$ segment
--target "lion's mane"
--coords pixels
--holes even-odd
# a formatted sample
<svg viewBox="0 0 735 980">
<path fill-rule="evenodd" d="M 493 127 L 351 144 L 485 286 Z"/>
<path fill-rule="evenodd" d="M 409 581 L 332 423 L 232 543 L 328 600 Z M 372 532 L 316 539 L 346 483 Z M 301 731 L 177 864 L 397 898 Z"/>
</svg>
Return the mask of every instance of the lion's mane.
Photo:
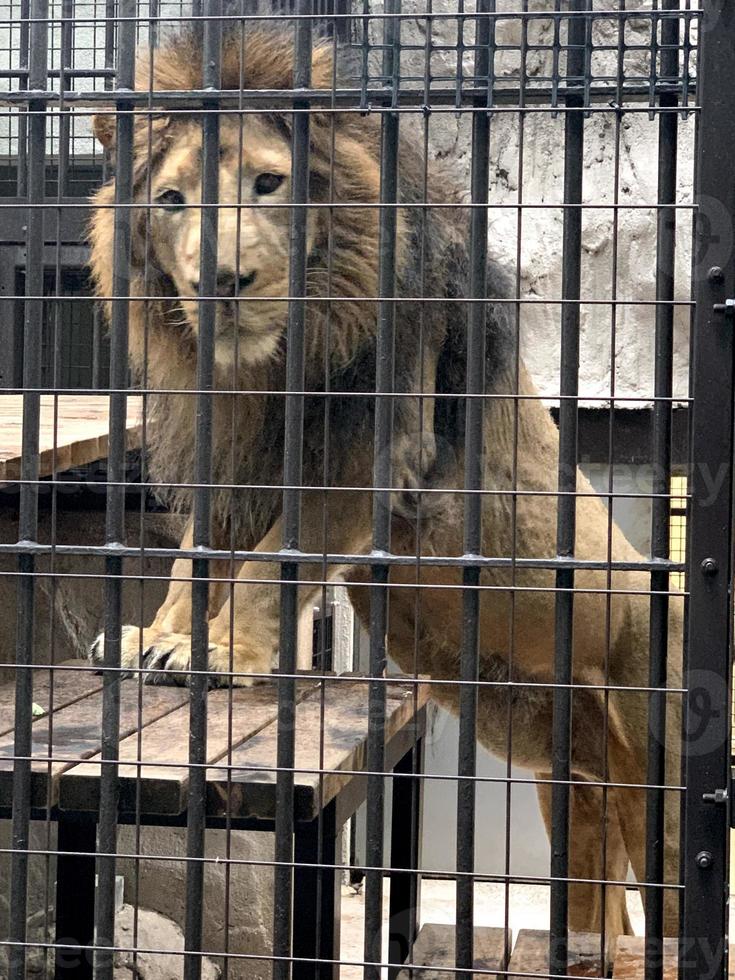
<svg viewBox="0 0 735 980">
<path fill-rule="evenodd" d="M 310 124 L 310 200 L 342 206 L 320 209 L 319 232 L 308 263 L 308 295 L 306 341 L 306 390 L 317 392 L 374 392 L 377 303 L 359 300 L 378 296 L 379 208 L 345 206 L 380 202 L 380 114 L 315 111 Z M 148 390 L 148 469 L 158 495 L 174 508 L 189 509 L 191 493 L 179 485 L 193 480 L 196 398 L 186 392 L 195 385 L 196 345 L 192 333 L 175 328 L 183 316 L 172 281 L 159 268 L 147 217 L 146 206 L 133 211 L 130 266 L 129 347 L 134 380 Z M 461 303 L 436 302 L 463 296 L 468 281 L 468 210 L 405 208 L 398 213 L 396 296 L 416 300 L 395 305 L 396 357 L 395 391 L 421 391 L 422 380 L 416 366 L 420 347 L 437 351 L 437 390 L 458 393 L 464 389 L 466 309 Z M 222 529 L 235 527 L 239 547 L 253 547 L 278 513 L 282 475 L 284 399 L 282 393 L 285 387 L 285 334 L 277 355 L 267 365 L 238 365 L 237 375 L 218 375 L 215 386 L 231 393 L 214 395 L 213 481 L 240 489 L 224 489 L 213 494 L 214 523 Z M 338 484 L 340 463 L 359 441 L 369 455 L 372 443 L 373 397 L 329 397 L 326 413 L 324 397 L 305 398 L 304 485 Z M 293 84 L 293 42 L 286 32 L 251 29 L 226 33 L 222 51 L 222 89 L 236 92 L 240 89 L 289 90 Z M 134 135 L 134 201 L 147 204 L 149 178 L 197 114 L 178 107 L 176 112 L 137 110 Z M 195 31 L 173 37 L 138 65 L 136 88 L 146 92 L 200 89 L 203 51 Z M 113 294 L 113 261 L 115 181 L 109 181 L 94 195 L 90 233 L 92 273 L 97 294 L 109 313 Z M 408 140 L 400 141 L 400 202 L 451 201 L 452 188 L 426 181 L 422 157 Z M 511 344 L 505 309 L 488 304 L 488 385 L 509 361 Z M 463 419 L 461 399 L 437 400 L 435 430 L 451 453 L 461 444 Z M 312 87 L 331 89 L 335 72 L 331 44 L 315 46 L 312 64 Z M 105 146 L 114 145 L 115 118 L 113 113 L 97 115 L 94 129 Z M 491 295 L 504 294 L 507 285 L 494 263 L 489 264 Z M 269 117 L 282 134 L 290 128 L 290 114 L 276 107 Z M 409 400 L 398 398 L 393 409 L 397 428 Z M 325 425 L 329 424 L 329 454 L 325 457 Z M 434 302 L 419 303 L 423 294 Z"/>
</svg>

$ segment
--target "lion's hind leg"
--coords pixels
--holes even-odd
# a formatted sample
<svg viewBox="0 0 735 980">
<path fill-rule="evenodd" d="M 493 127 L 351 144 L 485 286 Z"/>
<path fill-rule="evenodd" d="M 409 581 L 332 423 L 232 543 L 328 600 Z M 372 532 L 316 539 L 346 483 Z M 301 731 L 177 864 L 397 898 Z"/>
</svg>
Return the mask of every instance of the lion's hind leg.
<svg viewBox="0 0 735 980">
<path fill-rule="evenodd" d="M 628 856 L 621 829 L 616 792 L 610 789 L 605 794 L 601 787 L 577 783 L 570 788 L 569 877 L 595 883 L 572 882 L 569 886 L 569 927 L 572 932 L 601 934 L 604 915 L 605 948 L 608 961 L 614 954 L 614 946 L 618 936 L 633 934 L 626 902 L 625 886 L 596 883 L 604 881 L 621 882 L 626 880 L 629 864 Z M 537 774 L 537 778 L 544 780 L 537 785 L 537 793 L 542 814 L 549 836 L 551 835 L 552 809 L 551 801 L 552 791 L 548 774 Z"/>
<path fill-rule="evenodd" d="M 647 893 L 646 830 L 648 791 L 645 787 L 646 781 L 645 755 L 649 730 L 645 722 L 638 728 L 637 741 L 630 746 L 613 745 L 610 756 L 611 774 L 615 781 L 627 785 L 619 789 L 621 827 L 636 878 L 640 884 L 641 898 L 645 906 Z M 680 713 L 676 698 L 672 696 L 668 708 L 669 715 L 666 775 L 666 785 L 672 788 L 664 789 L 664 833 L 659 845 L 662 849 L 663 869 L 663 888 L 656 889 L 663 903 L 663 932 L 666 937 L 678 935 L 679 912 L 680 814 L 681 797 L 677 787 L 679 780 L 680 755 L 673 733 L 680 731 Z M 630 729 L 631 740 L 636 737 L 632 725 Z"/>
</svg>

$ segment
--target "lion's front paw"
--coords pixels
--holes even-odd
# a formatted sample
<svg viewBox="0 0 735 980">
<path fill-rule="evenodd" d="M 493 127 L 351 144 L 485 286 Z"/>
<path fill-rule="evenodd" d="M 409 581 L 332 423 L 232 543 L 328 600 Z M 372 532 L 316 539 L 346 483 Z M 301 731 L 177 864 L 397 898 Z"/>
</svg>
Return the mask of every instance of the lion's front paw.
<svg viewBox="0 0 735 980">
<path fill-rule="evenodd" d="M 161 633 L 148 629 L 141 631 L 136 627 L 125 626 L 122 632 L 121 655 L 121 667 L 129 669 L 122 677 L 133 677 L 132 670 L 141 670 L 144 684 L 185 685 L 191 681 L 191 636 L 183 634 Z M 239 686 L 249 686 L 264 681 L 263 677 L 253 677 L 247 675 L 269 673 L 276 666 L 273 655 L 255 653 L 235 638 L 231 652 L 229 643 L 210 643 L 208 657 L 208 681 L 210 687 Z M 91 645 L 90 660 L 97 665 L 102 665 L 104 656 L 104 633 Z"/>
<path fill-rule="evenodd" d="M 255 653 L 235 639 L 231 650 L 229 644 L 210 643 L 208 655 L 208 687 L 248 686 L 265 681 L 264 677 L 251 675 L 259 675 L 271 672 L 274 666 L 273 657 Z M 191 637 L 172 636 L 165 642 L 158 642 L 146 655 L 143 662 L 145 682 L 151 684 L 189 684 L 191 677 Z"/>
<path fill-rule="evenodd" d="M 121 628 L 121 653 L 120 664 L 121 668 L 137 669 L 140 665 L 140 651 L 145 652 L 146 646 L 150 646 L 151 638 L 147 636 L 148 630 L 141 631 L 138 627 L 126 625 Z M 105 635 L 103 631 L 96 638 L 91 645 L 88 652 L 88 658 L 92 664 L 100 667 L 104 666 L 105 644 Z M 121 675 L 123 679 L 133 676 L 132 672 L 126 671 Z"/>
</svg>

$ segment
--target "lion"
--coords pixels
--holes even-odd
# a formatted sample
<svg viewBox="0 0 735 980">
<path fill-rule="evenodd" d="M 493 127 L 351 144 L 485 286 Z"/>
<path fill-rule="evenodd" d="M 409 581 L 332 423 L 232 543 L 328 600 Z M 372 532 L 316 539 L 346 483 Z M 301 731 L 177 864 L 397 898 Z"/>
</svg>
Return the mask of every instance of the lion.
<svg viewBox="0 0 735 980">
<path fill-rule="evenodd" d="M 213 441 L 212 542 L 217 547 L 276 553 L 283 546 L 282 494 L 291 166 L 291 119 L 283 109 L 221 116 Z M 309 201 L 326 206 L 309 209 L 301 541 L 303 552 L 363 555 L 371 550 L 373 442 L 377 312 L 379 250 L 380 122 L 374 115 L 314 111 L 310 125 Z M 403 137 L 399 148 L 400 198 L 396 219 L 395 396 L 393 426 L 391 552 L 402 555 L 462 556 L 467 311 L 469 208 L 411 208 L 415 203 L 449 201 L 446 179 L 426 178 L 419 152 Z M 605 932 L 610 942 L 631 931 L 623 884 L 600 887 L 600 880 L 625 881 L 630 861 L 639 883 L 645 881 L 647 743 L 650 585 L 647 573 L 583 569 L 576 572 L 573 633 L 572 765 L 569 924 L 577 932 Z M 134 203 L 130 269 L 129 346 L 133 376 L 150 390 L 149 465 L 151 480 L 171 507 L 190 512 L 192 500 L 183 485 L 193 479 L 198 311 L 202 134 L 196 110 L 139 114 L 134 135 Z M 555 556 L 558 430 L 518 355 L 507 273 L 490 257 L 487 270 L 484 436 L 483 555 L 551 560 Z M 505 565 L 481 570 L 479 669 L 478 741 L 490 751 L 536 773 L 541 811 L 549 828 L 555 609 L 553 568 Z M 402 670 L 449 681 L 458 677 L 462 616 L 462 568 L 412 562 L 391 567 L 388 651 Z M 215 582 L 208 598 L 209 668 L 213 682 L 249 685 L 278 667 L 279 569 L 274 563 L 250 560 L 237 567 L 235 583 Z M 167 596 L 150 626 L 123 628 L 122 667 L 142 671 L 146 683 L 185 683 L 191 655 L 191 564 L 177 559 Z M 222 52 L 222 86 L 286 91 L 293 85 L 293 45 L 283 33 L 252 29 L 225 34 Z M 577 472 L 576 556 L 606 563 L 610 534 L 614 559 L 640 561 L 585 477 Z M 140 89 L 189 90 L 201 86 L 202 47 L 193 33 L 174 37 L 138 68 Z M 92 270 L 97 293 L 108 308 L 112 294 L 114 178 L 95 193 L 90 233 Z M 329 570 L 345 580 L 358 617 L 369 623 L 368 566 L 347 564 Z M 667 884 L 678 883 L 678 796 L 668 792 L 664 846 Z M 670 607 L 668 682 L 680 688 L 682 608 L 678 599 Z M 678 783 L 681 705 L 673 695 L 668 698 L 668 783 Z M 334 72 L 332 47 L 318 43 L 313 48 L 312 86 L 329 90 Z M 300 564 L 300 607 L 309 610 L 322 584 L 322 562 Z M 114 116 L 98 115 L 94 131 L 105 148 L 114 151 Z M 677 893 L 665 889 L 665 932 L 676 934 Z M 439 703 L 458 712 L 458 685 L 433 685 Z M 210 562 L 212 578 L 230 579 L 230 562 Z M 103 662 L 103 636 L 90 649 L 93 663 Z M 181 547 L 193 545 L 190 520 Z"/>
</svg>

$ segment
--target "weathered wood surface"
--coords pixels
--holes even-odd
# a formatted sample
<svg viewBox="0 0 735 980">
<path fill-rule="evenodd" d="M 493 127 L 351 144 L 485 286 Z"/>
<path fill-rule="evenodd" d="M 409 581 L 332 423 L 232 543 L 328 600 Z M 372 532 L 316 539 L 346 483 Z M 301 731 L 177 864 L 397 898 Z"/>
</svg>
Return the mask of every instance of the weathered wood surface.
<svg viewBox="0 0 735 980">
<path fill-rule="evenodd" d="M 548 977 L 549 965 L 549 933 L 544 930 L 523 929 L 519 931 L 508 968 L 508 980 L 522 980 L 517 974 L 537 974 L 541 977 Z M 570 933 L 568 944 L 568 976 L 579 977 L 606 977 L 601 965 L 601 947 L 600 936 L 596 934 Z"/>
<path fill-rule="evenodd" d="M 71 660 L 53 667 L 37 666 L 30 668 L 33 673 L 33 701 L 45 714 L 51 711 L 57 712 L 65 707 L 78 701 L 102 687 L 102 678 L 87 661 Z M 15 726 L 15 684 L 0 685 L 0 736 L 13 731 Z"/>
<path fill-rule="evenodd" d="M 55 399 L 53 395 L 42 395 L 41 400 L 41 414 L 39 434 L 39 476 L 44 477 L 106 458 L 108 449 L 109 397 L 104 395 L 60 395 Z M 22 447 L 22 412 L 23 396 L 19 394 L 0 395 L 0 483 L 19 479 Z M 128 398 L 127 429 L 128 449 L 140 445 L 142 401 L 141 395 L 131 394 Z"/>
<path fill-rule="evenodd" d="M 645 974 L 645 941 L 643 937 L 619 937 L 614 963 L 613 977 L 617 980 L 644 980 Z M 663 980 L 678 980 L 678 941 L 674 938 L 666 938 L 664 942 Z M 729 978 L 735 978 L 735 946 L 730 945 L 730 955 Z"/>
<path fill-rule="evenodd" d="M 52 713 L 36 719 L 33 723 L 32 762 L 32 805 L 38 807 L 58 802 L 59 778 L 69 768 L 99 752 L 101 747 L 102 691 L 99 686 L 85 696 Z M 122 740 L 137 731 L 140 725 L 147 726 L 175 710 L 188 699 L 188 691 L 179 688 L 141 687 L 133 682 L 126 682 L 120 686 L 120 731 Z M 14 732 L 10 731 L 0 738 L 0 806 L 9 806 L 12 800 L 12 775 L 14 763 Z M 184 731 L 180 737 L 187 739 Z"/>
<path fill-rule="evenodd" d="M 411 959 L 412 969 L 407 968 L 399 973 L 400 980 L 455 980 L 457 974 L 455 968 L 455 926 L 444 924 L 426 923 L 421 928 L 415 943 Z M 505 966 L 506 946 L 506 930 L 502 928 L 476 926 L 474 930 L 474 975 L 485 977 L 491 980 L 500 980 L 497 971 L 503 971 Z M 433 967 L 429 970 L 420 970 L 420 966 Z M 446 972 L 435 968 L 443 966 L 448 968 Z"/>
<path fill-rule="evenodd" d="M 295 810 L 297 819 L 310 820 L 354 778 L 354 773 L 366 768 L 368 721 L 368 686 L 365 679 L 336 679 L 325 681 L 324 691 L 320 688 L 297 705 L 295 716 Z M 233 752 L 229 765 L 209 770 L 207 776 L 208 799 L 207 807 L 210 814 L 271 819 L 275 816 L 275 794 L 278 724 L 275 720 Z M 404 681 L 386 684 L 386 710 L 385 743 L 412 723 L 429 699 L 428 685 Z"/>
<path fill-rule="evenodd" d="M 68 661 L 53 670 L 53 690 L 48 667 L 34 669 L 33 701 L 42 712 L 33 720 L 32 801 L 35 807 L 58 804 L 62 809 L 94 811 L 98 808 L 101 759 L 102 678 L 83 660 Z M 208 814 L 268 820 L 274 819 L 278 704 L 277 683 L 245 689 L 211 691 L 208 697 Z M 119 777 L 121 810 L 131 810 L 138 804 L 142 814 L 178 816 L 185 811 L 189 776 L 188 764 L 189 692 L 187 688 L 142 686 L 128 679 L 120 685 L 120 726 Z M 365 678 L 331 678 L 322 686 L 307 676 L 297 684 L 296 727 L 296 819 L 310 820 L 353 779 L 365 779 L 368 722 L 368 690 Z M 385 744 L 412 745 L 423 722 L 423 710 L 428 699 L 428 685 L 398 679 L 386 685 Z M 0 686 L 0 806 L 10 806 L 14 757 L 14 685 Z"/>
<path fill-rule="evenodd" d="M 185 811 L 188 785 L 189 723 L 188 689 L 167 689 L 178 691 L 183 701 L 178 709 L 121 740 L 119 758 L 123 763 L 118 770 L 121 810 L 132 810 L 136 804 L 136 793 L 140 793 L 140 805 L 142 812 L 160 815 L 178 815 Z M 242 741 L 253 737 L 277 717 L 278 704 L 274 685 L 266 684 L 247 689 L 242 688 L 211 691 L 208 696 L 207 725 L 207 763 L 213 764 L 226 759 L 230 746 L 237 747 Z M 65 772 L 61 781 L 60 804 L 63 808 L 77 810 L 95 810 L 99 804 L 99 781 L 101 764 L 96 754 Z M 315 689 L 315 682 L 302 682 L 297 696 L 302 698 Z"/>
</svg>

